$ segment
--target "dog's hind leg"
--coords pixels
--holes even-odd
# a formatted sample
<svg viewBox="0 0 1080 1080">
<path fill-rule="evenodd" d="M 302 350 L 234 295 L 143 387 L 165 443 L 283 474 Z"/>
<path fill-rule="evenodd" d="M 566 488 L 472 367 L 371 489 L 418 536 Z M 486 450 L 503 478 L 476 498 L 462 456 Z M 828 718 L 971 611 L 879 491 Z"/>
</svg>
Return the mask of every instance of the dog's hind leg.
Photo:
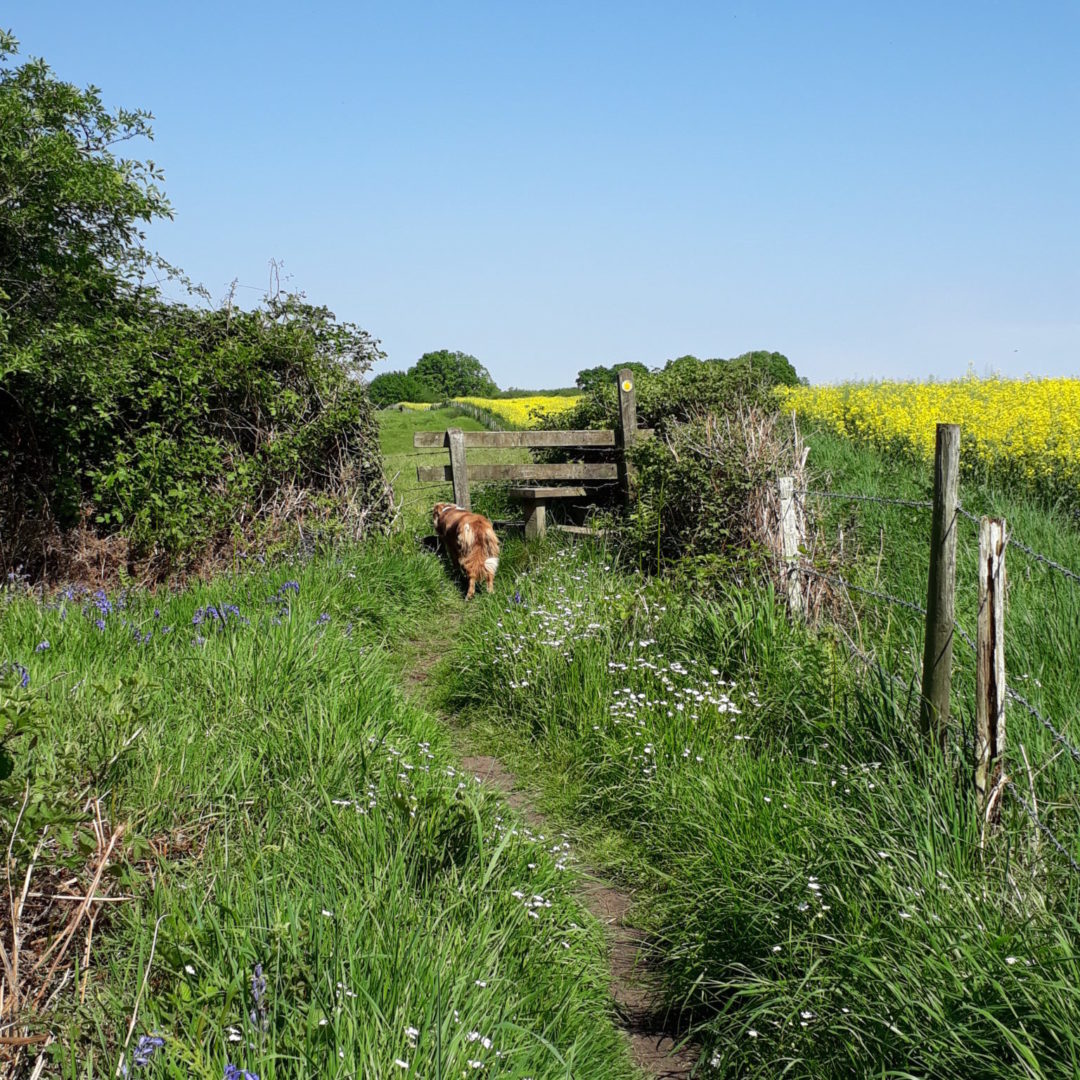
<svg viewBox="0 0 1080 1080">
<path fill-rule="evenodd" d="M 465 598 L 467 601 L 473 598 L 475 594 L 476 579 L 470 576 L 467 591 Z"/>
<path fill-rule="evenodd" d="M 486 589 L 489 594 L 493 593 L 494 589 L 493 586 L 494 576 L 494 572 L 490 570 L 485 570 Z"/>
</svg>

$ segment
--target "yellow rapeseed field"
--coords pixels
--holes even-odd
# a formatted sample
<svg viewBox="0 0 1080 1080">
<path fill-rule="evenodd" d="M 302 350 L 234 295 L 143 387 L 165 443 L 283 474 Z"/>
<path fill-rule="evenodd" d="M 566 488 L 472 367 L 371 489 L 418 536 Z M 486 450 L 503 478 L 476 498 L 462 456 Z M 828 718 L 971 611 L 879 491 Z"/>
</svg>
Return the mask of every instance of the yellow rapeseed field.
<svg viewBox="0 0 1080 1080">
<path fill-rule="evenodd" d="M 455 401 L 471 404 L 517 427 L 526 427 L 535 426 L 539 414 L 564 412 L 572 408 L 580 401 L 580 396 L 534 395 L 518 398 L 495 399 L 476 397 L 457 397 Z"/>
<path fill-rule="evenodd" d="M 1080 489 L 1080 379 L 1046 378 L 1025 380 L 964 378 L 956 381 L 936 383 L 899 382 L 855 383 L 832 386 L 781 388 L 778 393 L 784 406 L 805 419 L 820 422 L 842 435 L 927 459 L 933 458 L 937 422 L 958 423 L 962 429 L 962 462 L 969 468 L 998 473 L 1052 488 Z"/>
</svg>

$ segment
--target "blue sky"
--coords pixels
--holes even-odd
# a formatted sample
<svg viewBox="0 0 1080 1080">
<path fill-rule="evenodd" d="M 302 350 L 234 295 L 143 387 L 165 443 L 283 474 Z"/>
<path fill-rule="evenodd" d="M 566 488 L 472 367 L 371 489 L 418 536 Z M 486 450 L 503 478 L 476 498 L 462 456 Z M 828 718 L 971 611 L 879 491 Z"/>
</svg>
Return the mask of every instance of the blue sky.
<svg viewBox="0 0 1080 1080">
<path fill-rule="evenodd" d="M 1080 3 L 1065 3 L 465 4 L 85 3 L 9 0 L 0 21 L 65 79 L 99 85 L 109 104 L 146 107 L 155 113 L 156 143 L 138 152 L 161 163 L 177 218 L 152 229 L 152 244 L 220 299 L 235 276 L 252 304 L 267 285 L 269 259 L 281 260 L 290 283 L 376 334 L 389 356 L 378 369 L 405 368 L 430 348 L 461 349 L 480 357 L 503 387 L 569 385 L 580 367 L 637 360 L 654 366 L 676 355 L 729 356 L 755 347 L 781 350 L 813 381 L 980 373 L 1080 375 Z"/>
</svg>

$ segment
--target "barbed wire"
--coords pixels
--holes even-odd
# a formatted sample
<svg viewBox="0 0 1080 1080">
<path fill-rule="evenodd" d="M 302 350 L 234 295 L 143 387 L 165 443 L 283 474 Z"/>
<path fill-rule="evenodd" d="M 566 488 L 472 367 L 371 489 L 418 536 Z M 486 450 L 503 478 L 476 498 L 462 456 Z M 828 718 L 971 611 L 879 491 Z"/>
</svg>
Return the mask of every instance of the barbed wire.
<svg viewBox="0 0 1080 1080">
<path fill-rule="evenodd" d="M 1015 701 L 1023 707 L 1050 732 L 1054 739 L 1072 756 L 1074 760 L 1080 763 L 1080 751 L 1069 742 L 1040 711 L 1017 691 L 1011 687 L 1006 687 L 1006 695 Z"/>
<path fill-rule="evenodd" d="M 800 564 L 795 570 L 803 572 L 832 584 L 847 588 L 874 598 L 903 607 L 923 616 L 927 614 L 926 609 L 916 603 L 885 593 L 854 584 L 842 578 L 823 573 L 805 564 Z"/>
<path fill-rule="evenodd" d="M 960 623 L 954 621 L 954 628 L 960 637 L 977 656 L 978 652 L 977 644 L 974 640 L 967 632 Z"/>
<path fill-rule="evenodd" d="M 803 496 L 810 496 L 848 501 L 867 502 L 921 509 L 933 509 L 932 501 L 899 499 L 849 493 L 803 489 L 794 491 L 792 495 Z"/>
<path fill-rule="evenodd" d="M 1007 538 L 1007 544 L 1011 547 L 1017 547 L 1037 562 L 1043 563 L 1067 578 L 1080 583 L 1080 575 L 1052 559 L 1036 551 L 1009 534 Z"/>
<path fill-rule="evenodd" d="M 1010 781 L 1006 781 L 1005 787 L 1020 804 L 1038 829 L 1044 833 L 1058 851 L 1068 862 L 1074 872 L 1080 875 L 1080 866 L 1050 828 L 1040 819 L 1035 811 L 1019 792 L 1014 783 Z"/>
<path fill-rule="evenodd" d="M 1020 540 L 1009 530 L 1006 536 L 1006 546 L 1018 548 L 1034 560 L 1048 566 L 1067 578 L 1080 583 L 1080 574 L 1047 556 L 1035 550 Z M 977 525 L 981 524 L 981 518 L 958 505 L 957 513 L 971 522 Z"/>
</svg>

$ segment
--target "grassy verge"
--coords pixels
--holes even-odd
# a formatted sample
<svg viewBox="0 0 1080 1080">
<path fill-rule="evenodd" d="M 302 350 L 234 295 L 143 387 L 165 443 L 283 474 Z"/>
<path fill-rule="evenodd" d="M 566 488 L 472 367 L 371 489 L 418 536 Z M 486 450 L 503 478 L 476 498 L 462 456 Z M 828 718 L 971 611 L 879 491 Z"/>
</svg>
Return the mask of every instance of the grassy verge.
<svg viewBox="0 0 1080 1080">
<path fill-rule="evenodd" d="M 461 646 L 444 666 L 444 706 L 464 711 L 477 734 L 544 790 L 547 806 L 591 840 L 594 854 L 637 880 L 672 1008 L 691 1018 L 705 1047 L 704 1061 L 721 1074 L 756 1076 L 1072 1076 L 1080 1066 L 1076 880 L 1012 809 L 985 847 L 959 745 L 945 758 L 928 758 L 915 732 L 913 690 L 852 671 L 843 641 L 794 627 L 768 590 L 748 584 L 705 599 L 663 581 L 645 582 L 601 547 L 514 554 L 503 561 L 513 599 L 477 612 L 464 628 Z"/>
<path fill-rule="evenodd" d="M 1007 552 L 1008 603 L 1006 621 L 1007 681 L 1080 748 L 1080 726 L 1069 722 L 1080 714 L 1080 585 L 1012 545 Z M 810 498 L 807 503 L 816 521 L 821 550 L 836 555 L 842 540 L 843 556 L 837 570 L 857 585 L 925 606 L 930 543 L 929 510 Z M 1077 762 L 1055 742 L 1052 734 L 1020 704 L 1010 700 L 1007 709 L 1009 771 L 1026 794 L 1033 788 L 1043 817 L 1080 860 L 1080 809 Z M 826 432 L 813 432 L 809 440 L 813 488 L 919 501 L 932 496 L 932 472 Z M 961 487 L 961 503 L 971 513 L 1006 517 L 1010 535 L 1059 563 L 1080 572 L 1080 536 L 1067 507 L 1055 506 L 992 484 L 966 481 Z M 920 668 L 923 619 L 916 613 L 852 590 L 844 617 L 859 645 L 879 658 L 884 668 L 909 679 Z M 975 638 L 978 602 L 978 526 L 966 518 L 958 518 L 957 621 Z M 974 728 L 974 653 L 961 638 L 954 641 L 953 741 L 970 745 Z M 824 558 L 816 562 L 828 571 Z"/>
<path fill-rule="evenodd" d="M 255 570 L 171 596 L 99 597 L 71 594 L 49 605 L 9 595 L 0 611 L 0 653 L 26 669 L 27 688 L 10 676 L 3 688 L 6 709 L 37 701 L 41 728 L 33 748 L 14 742 L 15 771 L 3 791 L 22 795 L 24 779 L 59 804 L 79 789 L 98 807 L 105 836 L 125 826 L 121 877 L 107 876 L 102 890 L 125 901 L 101 905 L 88 969 L 84 969 L 80 934 L 68 975 L 55 979 L 33 1029 L 52 1032 L 53 1069 L 63 1077 L 113 1076 L 136 1003 L 139 1010 L 124 1062 L 146 1076 L 221 1078 L 231 1064 L 261 1077 L 450 1076 L 630 1076 L 625 1047 L 610 1021 L 600 932 L 575 902 L 559 846 L 517 825 L 471 778 L 458 775 L 442 729 L 397 689 L 394 650 L 457 599 L 441 563 L 399 542 L 383 542 L 317 560 L 292 573 Z M 71 891 L 85 890 L 94 864 L 72 872 Z M 77 839 L 59 841 L 50 858 L 77 856 Z M 26 990 L 37 989 L 30 962 L 38 955 L 26 940 Z M 17 845 L 16 881 L 27 871 L 26 845 Z M 34 882 L 45 881 L 44 858 L 39 857 Z M 142 1038 L 148 1064 L 133 1054 Z"/>
</svg>

